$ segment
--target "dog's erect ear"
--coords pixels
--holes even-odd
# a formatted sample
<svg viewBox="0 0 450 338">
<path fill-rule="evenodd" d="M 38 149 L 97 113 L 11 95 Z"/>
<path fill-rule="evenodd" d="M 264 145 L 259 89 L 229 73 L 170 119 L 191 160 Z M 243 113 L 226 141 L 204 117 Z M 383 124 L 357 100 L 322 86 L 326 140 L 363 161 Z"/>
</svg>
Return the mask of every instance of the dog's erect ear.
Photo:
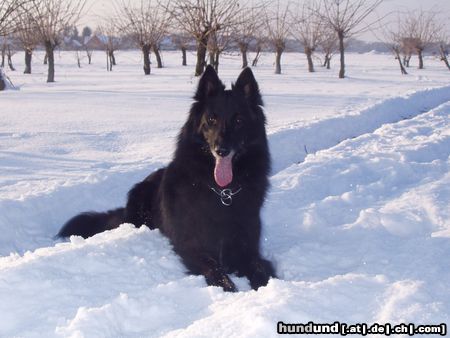
<svg viewBox="0 0 450 338">
<path fill-rule="evenodd" d="M 199 81 L 198 87 L 196 93 L 194 97 L 195 100 L 200 101 L 209 97 L 216 95 L 221 91 L 223 91 L 225 87 L 218 77 L 217 73 L 211 65 L 208 65 L 205 70 Z"/>
<path fill-rule="evenodd" d="M 263 104 L 261 96 L 259 91 L 259 87 L 253 74 L 249 66 L 242 71 L 237 80 L 234 86 L 234 90 L 241 91 L 244 95 L 248 101 L 249 101 L 253 104 L 262 106 Z"/>
</svg>

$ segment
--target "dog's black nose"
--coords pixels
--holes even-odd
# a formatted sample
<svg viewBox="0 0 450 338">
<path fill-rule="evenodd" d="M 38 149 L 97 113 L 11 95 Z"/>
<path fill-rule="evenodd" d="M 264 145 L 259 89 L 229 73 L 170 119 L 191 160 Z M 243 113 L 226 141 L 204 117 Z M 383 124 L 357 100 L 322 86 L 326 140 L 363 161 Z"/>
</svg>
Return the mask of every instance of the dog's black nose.
<svg viewBox="0 0 450 338">
<path fill-rule="evenodd" d="M 223 147 L 220 147 L 216 148 L 216 153 L 221 157 L 225 157 L 229 155 L 230 153 L 230 149 L 228 148 Z"/>
</svg>

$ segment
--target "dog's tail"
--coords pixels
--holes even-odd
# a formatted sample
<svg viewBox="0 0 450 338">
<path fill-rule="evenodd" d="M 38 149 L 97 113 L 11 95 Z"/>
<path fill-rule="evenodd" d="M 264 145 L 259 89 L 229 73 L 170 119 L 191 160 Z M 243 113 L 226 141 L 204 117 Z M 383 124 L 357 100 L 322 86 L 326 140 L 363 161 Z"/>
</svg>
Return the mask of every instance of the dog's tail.
<svg viewBox="0 0 450 338">
<path fill-rule="evenodd" d="M 69 237 L 73 235 L 81 236 L 84 238 L 90 237 L 98 233 L 116 228 L 121 224 L 125 222 L 125 208 L 120 208 L 101 213 L 97 212 L 88 212 L 82 213 L 70 219 L 60 230 L 56 237 L 64 238 L 65 237 Z"/>
</svg>

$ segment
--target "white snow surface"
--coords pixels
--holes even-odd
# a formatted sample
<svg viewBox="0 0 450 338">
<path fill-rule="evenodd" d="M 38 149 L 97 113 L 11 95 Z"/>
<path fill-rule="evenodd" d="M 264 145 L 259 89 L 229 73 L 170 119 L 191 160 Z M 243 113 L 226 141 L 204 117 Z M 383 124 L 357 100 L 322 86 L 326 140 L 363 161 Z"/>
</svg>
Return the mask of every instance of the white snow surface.
<svg viewBox="0 0 450 338">
<path fill-rule="evenodd" d="M 225 293 L 218 287 L 207 287 L 203 277 L 186 275 L 179 258 L 174 254 L 168 240 L 159 232 L 126 224 L 88 239 L 73 237 L 67 242 L 55 241 L 54 236 L 66 220 L 80 211 L 109 209 L 124 205 L 127 191 L 139 180 L 170 161 L 177 134 L 186 117 L 197 80 L 193 76 L 193 65 L 181 67 L 179 53 L 165 52 L 165 69 L 152 69 L 153 75 L 144 77 L 138 52 L 118 52 L 118 66 L 110 74 L 104 69 L 102 53 L 94 53 L 94 63 L 78 69 L 72 53 L 64 52 L 57 56 L 56 83 L 46 84 L 41 52 L 36 54 L 32 76 L 7 71 L 17 89 L 0 93 L 0 337 L 275 337 L 278 320 L 287 323 L 312 322 L 450 324 L 450 74 L 436 58 L 426 58 L 426 70 L 409 69 L 411 75 L 401 76 L 391 55 L 368 54 L 347 56 L 348 79 L 337 80 L 337 67 L 330 71 L 317 67 L 317 73 L 307 74 L 304 56 L 297 54 L 284 55 L 283 76 L 273 75 L 271 54 L 264 55 L 255 71 L 266 105 L 270 146 L 273 160 L 272 185 L 263 210 L 263 255 L 274 262 L 279 277 L 257 291 L 251 290 L 246 279 L 232 276 L 241 292 Z M 239 75 L 239 57 L 233 54 L 222 59 L 220 75 L 228 86 Z M 21 69 L 20 54 L 16 55 L 16 68 Z"/>
</svg>

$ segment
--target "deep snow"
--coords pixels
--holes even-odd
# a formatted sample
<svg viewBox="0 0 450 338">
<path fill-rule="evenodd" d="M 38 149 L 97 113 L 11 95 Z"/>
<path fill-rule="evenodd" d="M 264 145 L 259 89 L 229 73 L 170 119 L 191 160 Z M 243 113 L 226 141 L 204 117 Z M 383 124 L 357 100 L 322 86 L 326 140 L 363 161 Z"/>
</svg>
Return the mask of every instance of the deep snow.
<svg viewBox="0 0 450 338">
<path fill-rule="evenodd" d="M 89 337 L 138 336 L 196 337 L 227 336 L 263 337 L 276 336 L 276 322 L 379 322 L 428 324 L 449 323 L 450 313 L 450 207 L 450 75 L 437 60 L 429 58 L 423 71 L 412 69 L 409 76 L 401 77 L 391 56 L 370 54 L 347 57 L 349 79 L 337 80 L 336 70 L 306 74 L 305 61 L 296 54 L 286 55 L 285 75 L 273 76 L 271 55 L 265 55 L 255 72 L 266 103 L 269 137 L 274 164 L 272 186 L 263 211 L 264 232 L 263 253 L 275 263 L 279 277 L 257 292 L 250 290 L 247 280 L 234 277 L 241 292 L 232 295 L 206 285 L 202 277 L 186 276 L 182 265 L 160 232 L 125 225 L 87 240 L 73 237 L 70 242 L 56 243 L 52 238 L 64 221 L 79 211 L 107 209 L 122 205 L 130 186 L 170 160 L 176 134 L 185 119 L 195 85 L 192 67 L 178 67 L 179 54 L 165 53 L 166 66 L 145 79 L 136 53 L 118 53 L 119 64 L 112 73 L 105 73 L 102 54 L 93 55 L 95 64 L 77 69 L 71 53 L 61 53 L 56 84 L 45 84 L 44 66 L 36 65 L 34 76 L 8 72 L 18 91 L 0 92 L 0 233 L 0 336 L 48 337 L 53 336 Z M 222 62 L 221 76 L 228 85 L 239 74 L 239 58 L 231 55 Z"/>
</svg>

